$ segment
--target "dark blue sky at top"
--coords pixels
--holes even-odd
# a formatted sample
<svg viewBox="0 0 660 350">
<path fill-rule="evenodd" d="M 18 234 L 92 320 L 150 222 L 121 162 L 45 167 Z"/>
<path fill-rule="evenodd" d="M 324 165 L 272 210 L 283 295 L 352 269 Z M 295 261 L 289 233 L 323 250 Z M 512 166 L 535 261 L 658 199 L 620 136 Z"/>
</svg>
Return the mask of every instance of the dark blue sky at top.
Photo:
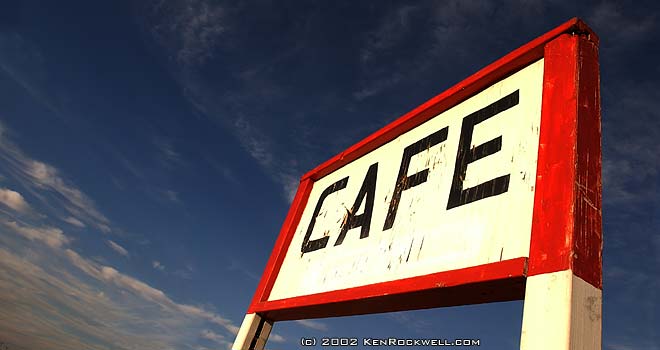
<svg viewBox="0 0 660 350">
<path fill-rule="evenodd" d="M 147 0 L 143 1 L 28 1 L 0 2 L 0 292 L 0 340 L 15 349 L 99 349 L 175 349 L 226 349 L 242 320 L 302 174 L 507 53 L 573 17 L 582 17 L 601 38 L 600 54 L 603 120 L 604 230 L 604 267 L 603 340 L 607 350 L 660 349 L 657 291 L 660 268 L 660 227 L 657 196 L 660 147 L 658 17 L 660 13 L 655 2 L 598 1 L 581 3 L 550 1 L 426 1 L 408 2 L 368 1 L 273 1 Z M 356 336 L 461 337 L 480 338 L 485 349 L 509 349 L 518 347 L 522 302 L 276 324 L 267 349 L 294 349 L 302 336 Z M 30 332 L 46 336 L 39 341 Z"/>
</svg>

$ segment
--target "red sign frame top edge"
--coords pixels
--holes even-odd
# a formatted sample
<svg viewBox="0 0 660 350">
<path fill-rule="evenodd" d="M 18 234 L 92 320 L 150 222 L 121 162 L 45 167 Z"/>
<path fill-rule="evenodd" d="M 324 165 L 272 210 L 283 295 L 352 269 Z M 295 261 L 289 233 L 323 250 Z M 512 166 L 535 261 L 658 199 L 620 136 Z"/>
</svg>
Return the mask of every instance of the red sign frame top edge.
<svg viewBox="0 0 660 350">
<path fill-rule="evenodd" d="M 529 275 L 572 269 L 592 285 L 602 288 L 601 255 L 602 248 L 600 210 L 601 187 L 600 182 L 600 108 L 599 94 L 589 93 L 594 89 L 598 92 L 597 36 L 581 19 L 573 18 L 494 62 L 442 93 L 436 96 L 354 145 L 325 162 L 303 176 L 247 313 L 257 313 L 273 321 L 361 314 L 522 299 L 524 295 L 525 278 Z M 479 266 L 359 287 L 280 300 L 267 301 L 315 181 L 392 140 L 398 136 L 470 97 L 492 84 L 514 73 L 529 64 L 548 55 L 558 55 L 549 65 L 546 59 L 545 67 L 536 194 L 529 262 L 527 258 L 512 259 Z M 566 123 L 575 130 L 563 149 L 547 151 L 545 145 L 558 136 L 565 137 L 560 126 Z M 547 201 L 541 196 L 550 194 L 539 190 L 548 186 L 564 186 L 571 185 L 570 191 L 560 191 Z M 555 93 L 546 98 L 546 91 L 551 91 L 557 79 L 556 74 L 563 77 L 561 93 Z M 585 54 L 587 69 L 578 68 L 578 61 Z M 575 211 L 586 214 L 586 220 L 575 220 Z M 587 154 L 586 165 L 579 166 L 586 161 L 578 157 L 578 149 Z M 587 106 L 586 110 L 578 111 L 577 100 Z M 567 106 L 562 99 L 568 99 L 576 103 Z M 563 120 L 556 120 L 555 113 L 562 113 Z M 557 173 L 558 169 L 570 175 L 567 180 L 565 174 Z M 580 77 L 587 83 L 578 85 Z M 556 220 L 555 224 L 548 224 L 548 220 Z M 564 236 L 552 232 L 567 232 Z M 574 259 L 579 252 L 581 260 Z M 581 142 L 578 133 L 586 140 Z M 587 164 L 590 155 L 593 163 Z"/>
</svg>

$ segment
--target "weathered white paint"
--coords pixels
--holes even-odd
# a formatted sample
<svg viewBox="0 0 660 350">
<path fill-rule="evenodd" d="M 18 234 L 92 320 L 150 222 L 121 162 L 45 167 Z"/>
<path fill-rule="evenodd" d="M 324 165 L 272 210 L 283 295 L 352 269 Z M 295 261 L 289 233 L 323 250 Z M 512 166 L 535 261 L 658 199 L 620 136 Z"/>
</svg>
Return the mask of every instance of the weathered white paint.
<svg viewBox="0 0 660 350">
<path fill-rule="evenodd" d="M 314 186 L 269 298 L 274 300 L 323 292 L 474 266 L 497 261 L 528 256 L 533 205 L 540 121 L 543 69 L 543 60 L 539 60 L 454 107 L 317 181 Z M 477 146 L 502 135 L 502 150 L 468 165 L 464 188 L 472 187 L 502 175 L 510 174 L 509 188 L 506 193 L 447 210 L 447 202 L 453 176 L 463 117 L 494 102 L 519 89 L 519 104 L 475 126 L 471 146 Z M 382 231 L 399 169 L 404 148 L 447 126 L 449 130 L 447 140 L 418 154 L 411 159 L 408 176 L 429 168 L 428 181 L 402 193 L 394 226 L 387 231 Z M 375 201 L 369 238 L 359 239 L 360 227 L 348 231 L 343 244 L 334 246 L 347 210 L 352 207 L 369 167 L 377 161 L 378 167 Z M 301 254 L 301 246 L 317 202 L 324 188 L 349 175 L 347 187 L 328 196 L 324 202 L 310 239 L 330 235 L 327 248 Z M 363 213 L 365 200 L 355 214 Z"/>
<path fill-rule="evenodd" d="M 262 320 L 261 316 L 254 313 L 250 313 L 245 316 L 238 333 L 235 341 L 231 349 L 234 350 L 250 350 L 250 346 L 256 335 L 257 339 L 254 350 L 263 350 L 269 335 L 272 329 L 272 322 L 265 322 L 263 325 L 260 333 L 256 334 L 259 324 Z"/>
<path fill-rule="evenodd" d="M 601 325 L 602 291 L 574 275 L 570 270 L 527 277 L 520 350 L 601 350 Z"/>
</svg>

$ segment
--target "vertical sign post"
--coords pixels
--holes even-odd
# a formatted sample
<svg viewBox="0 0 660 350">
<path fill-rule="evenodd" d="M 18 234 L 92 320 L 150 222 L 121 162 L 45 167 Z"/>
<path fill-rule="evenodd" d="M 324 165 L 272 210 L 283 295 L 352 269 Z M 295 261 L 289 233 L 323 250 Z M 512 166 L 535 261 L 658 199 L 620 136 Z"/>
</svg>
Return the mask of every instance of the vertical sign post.
<svg viewBox="0 0 660 350">
<path fill-rule="evenodd" d="M 601 349 L 602 259 L 601 200 L 601 136 L 598 53 L 597 43 L 589 33 L 563 34 L 544 47 L 545 72 L 537 183 L 539 189 L 536 194 L 533 227 L 524 306 L 521 349 Z"/>
<path fill-rule="evenodd" d="M 520 349 L 589 350 L 601 349 L 602 268 L 600 102 L 597 36 L 580 19 L 572 19 L 488 66 L 304 175 L 232 350 L 262 350 L 276 321 L 375 313 L 514 300 L 525 300 Z"/>
</svg>

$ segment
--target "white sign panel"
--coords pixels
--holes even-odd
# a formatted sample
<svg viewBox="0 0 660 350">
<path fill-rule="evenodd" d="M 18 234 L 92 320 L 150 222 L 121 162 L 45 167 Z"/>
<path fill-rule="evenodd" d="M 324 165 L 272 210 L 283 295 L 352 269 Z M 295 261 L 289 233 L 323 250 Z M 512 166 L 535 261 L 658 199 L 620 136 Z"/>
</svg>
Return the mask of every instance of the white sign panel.
<svg viewBox="0 0 660 350">
<path fill-rule="evenodd" d="M 510 259 L 529 256 L 529 250 L 539 138 L 543 73 L 543 60 L 539 60 L 378 148 L 316 181 L 314 185 L 268 300 L 278 300 L 469 267 Z"/>
</svg>

